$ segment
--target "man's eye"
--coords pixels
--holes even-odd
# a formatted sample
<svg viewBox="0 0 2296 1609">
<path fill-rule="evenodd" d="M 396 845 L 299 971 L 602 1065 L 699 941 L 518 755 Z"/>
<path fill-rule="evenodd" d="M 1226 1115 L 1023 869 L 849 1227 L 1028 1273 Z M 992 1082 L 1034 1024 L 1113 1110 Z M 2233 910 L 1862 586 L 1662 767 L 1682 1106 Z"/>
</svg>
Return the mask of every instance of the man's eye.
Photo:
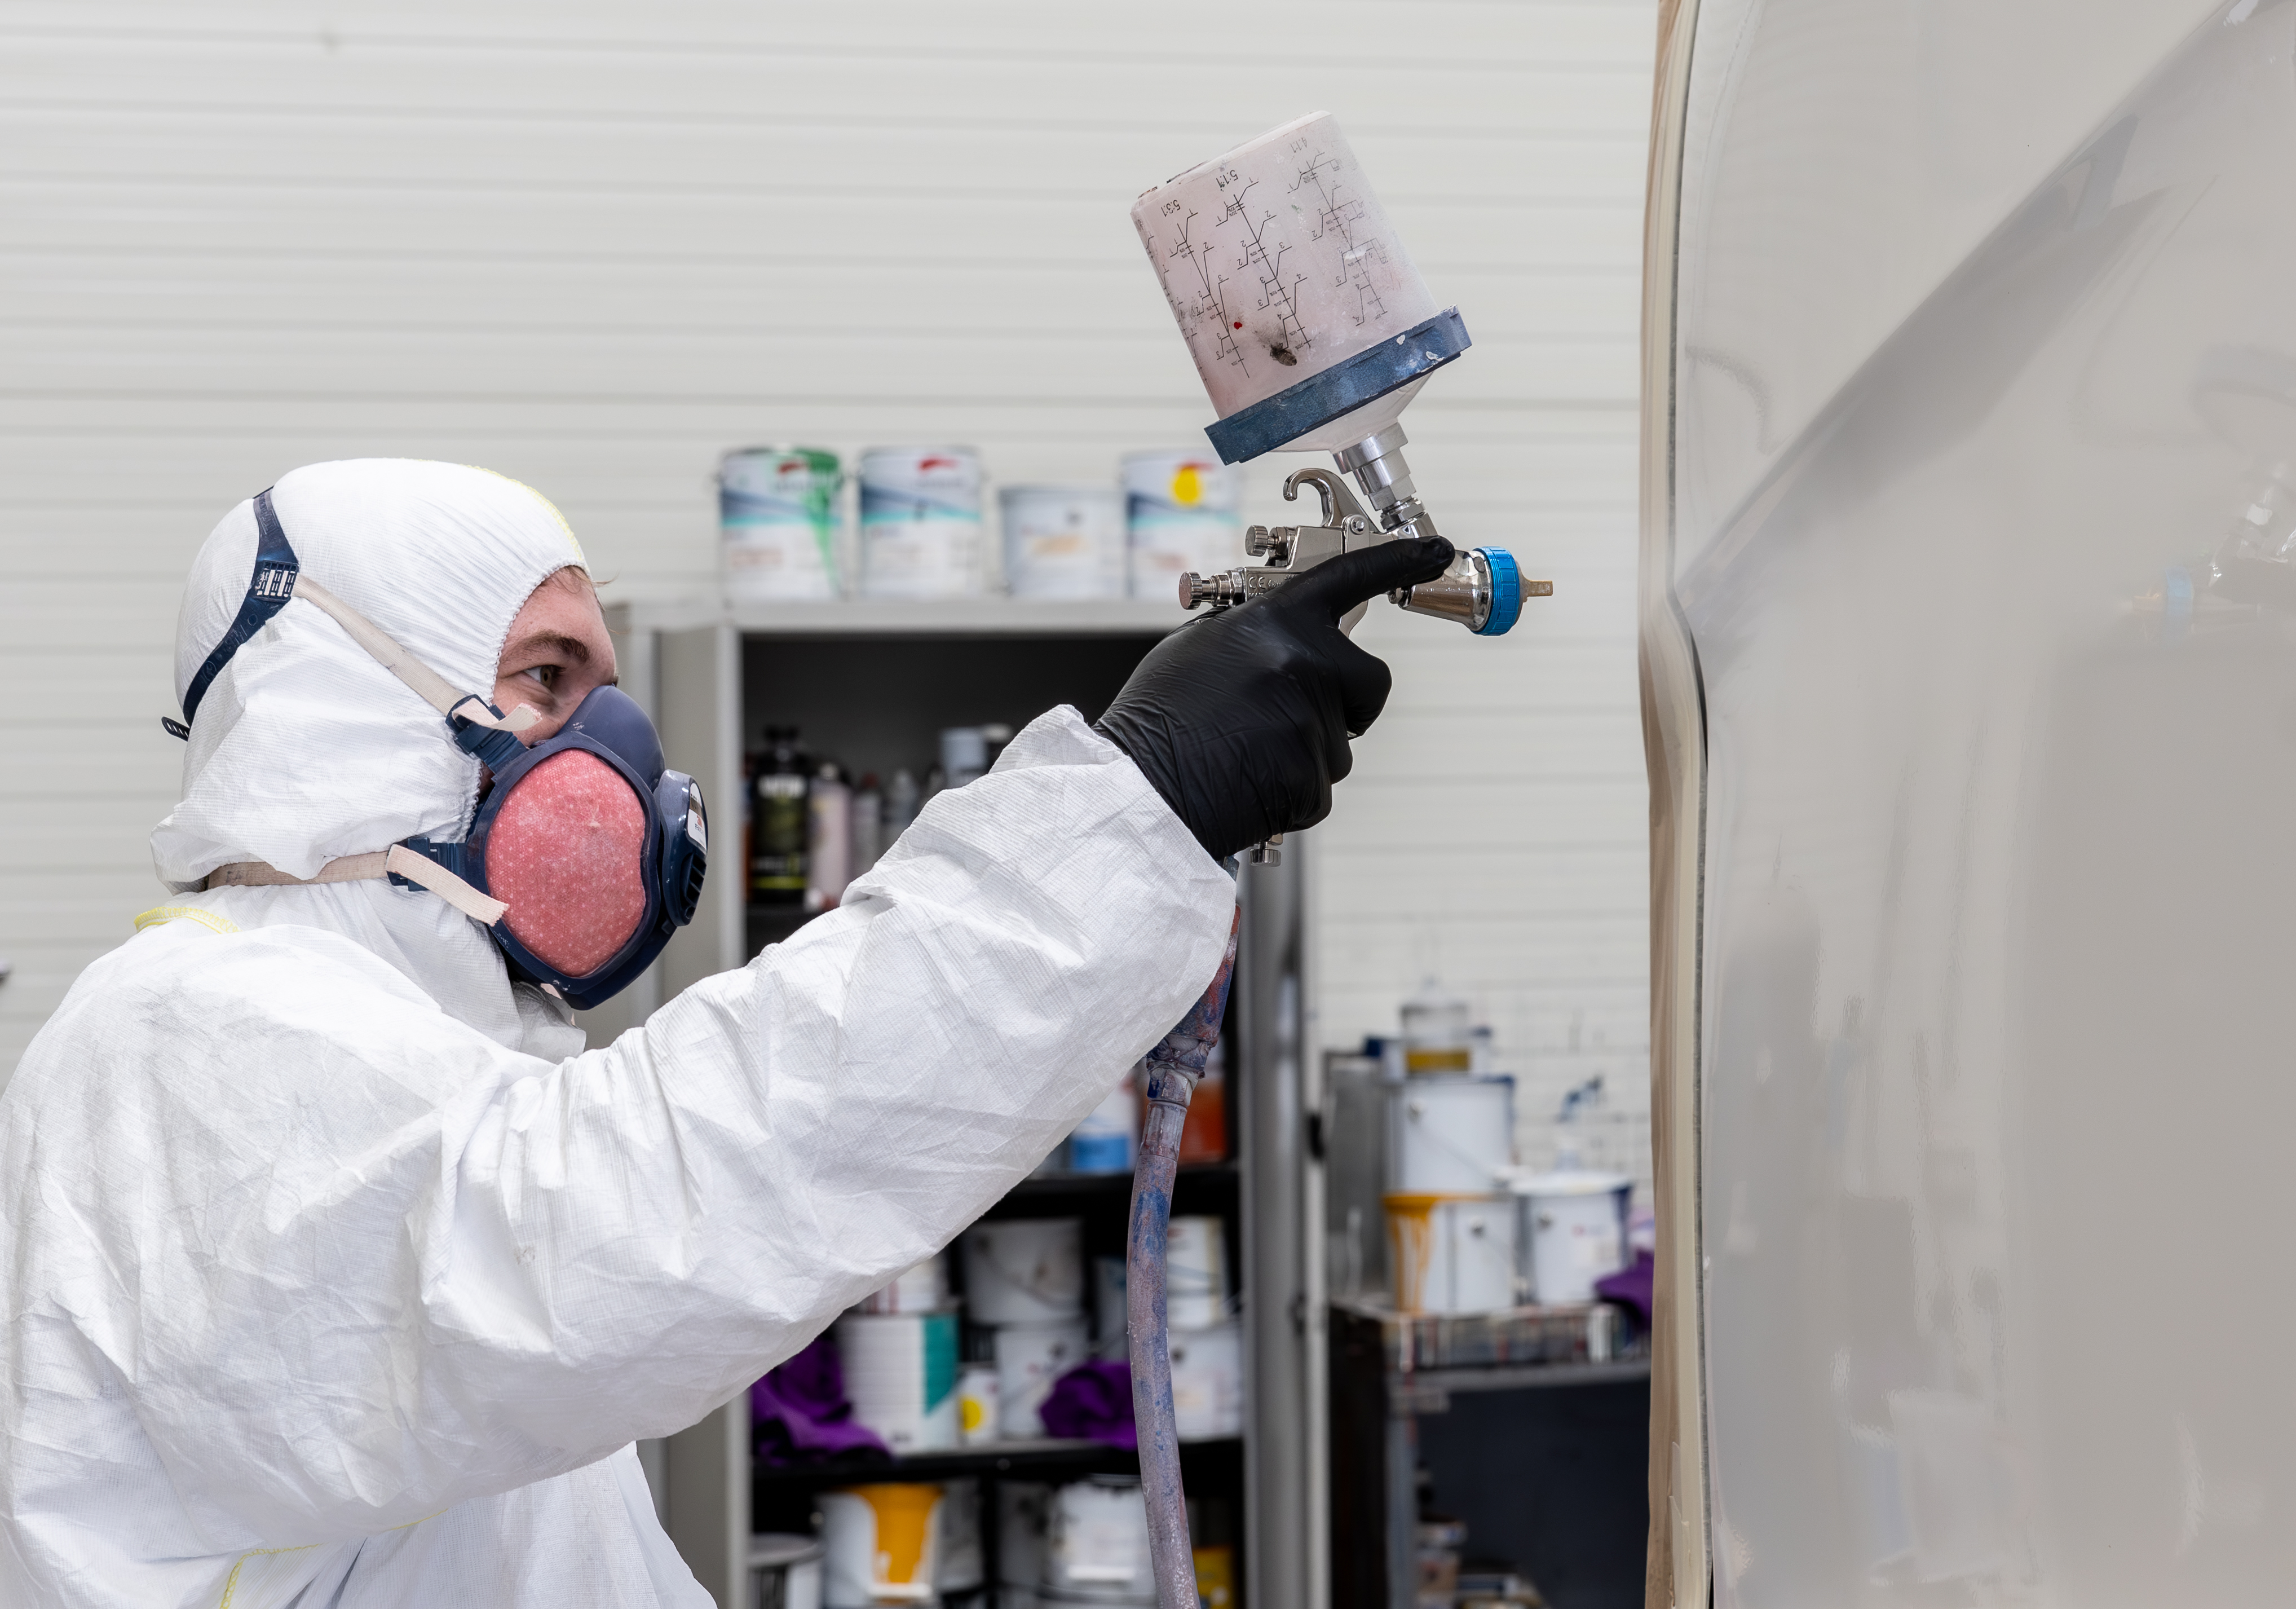
<svg viewBox="0 0 2296 1609">
<path fill-rule="evenodd" d="M 554 688 L 562 669 L 554 665 L 543 665 L 530 669 L 528 673 L 539 682 L 545 689 Z"/>
</svg>

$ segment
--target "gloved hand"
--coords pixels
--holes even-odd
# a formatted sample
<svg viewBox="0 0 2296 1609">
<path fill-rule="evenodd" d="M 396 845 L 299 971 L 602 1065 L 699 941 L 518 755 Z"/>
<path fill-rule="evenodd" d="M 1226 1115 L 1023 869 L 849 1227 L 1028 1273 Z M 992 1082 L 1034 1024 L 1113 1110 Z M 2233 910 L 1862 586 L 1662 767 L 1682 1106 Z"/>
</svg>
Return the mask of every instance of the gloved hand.
<svg viewBox="0 0 2296 1609">
<path fill-rule="evenodd" d="M 1382 711 L 1391 685 L 1386 663 L 1343 636 L 1337 623 L 1352 606 L 1398 587 L 1433 579 L 1452 561 L 1453 546 L 1439 538 L 1393 540 L 1327 561 L 1273 592 L 1181 628 L 1152 648 L 1095 727 L 1130 757 L 1210 855 L 1219 860 L 1276 833 L 1310 826 L 1329 815 L 1332 785 L 1352 768 L 1349 738 L 1363 734 Z"/>
</svg>

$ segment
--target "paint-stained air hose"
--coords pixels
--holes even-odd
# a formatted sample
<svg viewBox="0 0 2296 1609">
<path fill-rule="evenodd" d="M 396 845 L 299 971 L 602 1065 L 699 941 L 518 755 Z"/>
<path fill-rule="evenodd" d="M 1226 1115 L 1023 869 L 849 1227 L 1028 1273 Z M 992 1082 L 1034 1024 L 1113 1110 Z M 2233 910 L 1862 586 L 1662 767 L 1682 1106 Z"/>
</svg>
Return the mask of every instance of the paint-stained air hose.
<svg viewBox="0 0 2296 1609">
<path fill-rule="evenodd" d="M 1199 1609 L 1178 1450 L 1168 1337 L 1166 1265 L 1172 1191 L 1188 1103 L 1220 1033 L 1235 961 L 1239 912 L 1216 977 L 1187 1017 L 1143 1058 L 1144 1106 L 1128 1240 L 1127 1301 L 1132 1387 L 1143 1493 L 1147 1511 L 1152 1563 L 1160 1609 Z"/>
</svg>

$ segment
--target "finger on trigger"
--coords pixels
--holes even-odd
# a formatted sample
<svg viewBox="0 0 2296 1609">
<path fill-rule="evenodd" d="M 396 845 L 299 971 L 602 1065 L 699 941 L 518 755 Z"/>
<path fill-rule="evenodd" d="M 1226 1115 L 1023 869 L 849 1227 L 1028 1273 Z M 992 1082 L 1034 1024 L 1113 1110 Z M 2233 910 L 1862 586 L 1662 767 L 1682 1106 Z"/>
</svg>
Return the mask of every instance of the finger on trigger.
<svg viewBox="0 0 2296 1609">
<path fill-rule="evenodd" d="M 1350 608 L 1398 588 L 1433 579 L 1451 562 L 1454 550 L 1447 539 L 1399 538 L 1342 554 L 1316 566 L 1286 589 L 1301 607 L 1316 606 L 1327 609 L 1334 624 Z"/>
</svg>

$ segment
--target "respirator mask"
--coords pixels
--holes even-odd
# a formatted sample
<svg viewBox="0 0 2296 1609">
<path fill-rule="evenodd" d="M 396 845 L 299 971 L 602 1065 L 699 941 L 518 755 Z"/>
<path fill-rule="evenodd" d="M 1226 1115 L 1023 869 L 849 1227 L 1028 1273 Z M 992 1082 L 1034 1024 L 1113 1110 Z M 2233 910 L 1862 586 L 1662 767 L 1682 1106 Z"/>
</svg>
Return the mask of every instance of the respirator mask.
<svg viewBox="0 0 2296 1609">
<path fill-rule="evenodd" d="M 594 1007 L 635 981 L 696 910 L 706 871 L 708 820 L 701 790 L 692 777 L 667 768 L 654 726 L 636 703 L 612 685 L 593 690 L 555 735 L 529 748 L 515 735 L 537 724 L 534 712 L 522 705 L 508 717 L 480 695 L 461 692 L 340 600 L 303 575 L 266 490 L 253 500 L 260 537 L 254 576 L 236 619 L 186 690 L 184 722 L 163 721 L 169 732 L 184 737 L 202 696 L 231 655 L 291 598 L 301 598 L 332 615 L 366 652 L 441 712 L 455 744 L 487 765 L 492 778 L 463 841 L 449 843 L 415 836 L 381 852 L 331 861 L 316 877 L 300 880 L 254 861 L 217 867 L 203 886 L 266 885 L 380 879 L 430 891 L 486 926 L 504 953 L 512 977 L 545 988 L 578 1008 Z"/>
</svg>

